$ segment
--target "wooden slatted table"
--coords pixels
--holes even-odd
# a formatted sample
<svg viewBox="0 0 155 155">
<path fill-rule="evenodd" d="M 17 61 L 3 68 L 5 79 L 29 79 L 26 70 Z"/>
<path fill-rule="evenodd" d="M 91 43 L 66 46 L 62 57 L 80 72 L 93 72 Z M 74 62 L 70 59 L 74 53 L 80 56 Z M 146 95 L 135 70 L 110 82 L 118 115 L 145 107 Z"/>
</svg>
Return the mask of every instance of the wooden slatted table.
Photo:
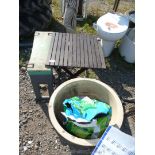
<svg viewBox="0 0 155 155">
<path fill-rule="evenodd" d="M 68 74 L 70 75 L 70 79 L 76 77 L 80 74 L 87 69 L 94 69 L 98 68 L 99 69 L 106 68 L 105 63 L 105 61 L 102 49 L 100 44 L 99 41 L 96 36 L 85 34 L 80 34 L 82 33 L 77 34 L 71 33 L 64 33 L 52 32 L 48 35 L 51 35 L 51 41 L 47 59 L 46 63 L 46 67 L 52 67 L 62 69 Z M 79 69 L 76 73 L 72 73 L 69 69 L 70 68 L 79 68 Z"/>
</svg>

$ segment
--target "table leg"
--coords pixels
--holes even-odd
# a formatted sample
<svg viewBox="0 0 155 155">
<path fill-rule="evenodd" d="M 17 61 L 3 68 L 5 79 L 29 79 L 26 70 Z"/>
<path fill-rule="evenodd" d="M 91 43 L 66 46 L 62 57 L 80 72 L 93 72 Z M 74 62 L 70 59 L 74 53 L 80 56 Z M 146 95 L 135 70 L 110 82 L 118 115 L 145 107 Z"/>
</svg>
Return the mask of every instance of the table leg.
<svg viewBox="0 0 155 155">
<path fill-rule="evenodd" d="M 85 68 L 83 68 L 79 70 L 73 75 L 75 79 L 75 77 L 76 77 L 86 70 L 88 69 Z"/>
<path fill-rule="evenodd" d="M 87 68 L 83 68 L 79 69 L 76 73 L 72 73 L 68 68 L 64 67 L 54 67 L 54 69 L 57 73 L 58 74 L 57 81 L 55 78 L 55 84 L 57 85 L 58 83 L 58 85 L 62 83 L 63 81 L 64 83 L 64 80 L 62 76 L 62 70 L 64 70 L 66 74 L 65 79 L 65 80 L 69 80 L 70 79 L 75 78 L 80 75 L 80 74 L 86 70 L 87 70 Z"/>
<path fill-rule="evenodd" d="M 61 68 L 68 74 L 69 74 L 70 77 L 74 76 L 74 74 L 66 68 Z"/>
<path fill-rule="evenodd" d="M 56 85 L 59 84 L 57 85 L 61 84 L 61 80 L 62 76 L 61 78 L 62 69 L 59 67 L 54 67 L 54 71 L 55 70 L 57 74 L 57 78 L 55 78 L 55 83 Z M 56 83 L 56 81 L 57 81 L 57 82 Z"/>
<path fill-rule="evenodd" d="M 69 76 L 69 79 L 74 78 L 75 78 L 79 75 L 86 70 L 87 70 L 87 68 L 83 68 L 79 70 L 75 73 L 74 74 L 66 68 L 62 68 L 65 72 L 69 74 L 70 78 Z"/>
</svg>

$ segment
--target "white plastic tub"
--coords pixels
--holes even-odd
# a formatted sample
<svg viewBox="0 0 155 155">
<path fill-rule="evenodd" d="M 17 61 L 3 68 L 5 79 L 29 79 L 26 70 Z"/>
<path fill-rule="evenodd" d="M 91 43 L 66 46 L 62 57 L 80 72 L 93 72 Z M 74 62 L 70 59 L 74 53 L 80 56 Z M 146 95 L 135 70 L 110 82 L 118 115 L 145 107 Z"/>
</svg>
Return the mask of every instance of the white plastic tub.
<svg viewBox="0 0 155 155">
<path fill-rule="evenodd" d="M 70 142 L 78 145 L 85 146 L 95 146 L 99 140 L 100 139 L 86 139 L 78 138 L 72 135 L 65 130 L 62 126 L 62 120 L 63 118 L 60 112 L 64 111 L 63 110 L 63 102 L 66 98 L 70 98 L 74 96 L 89 96 L 90 98 L 94 98 L 107 103 L 112 107 L 112 115 L 110 123 L 110 125 L 115 125 L 115 124 L 119 127 L 121 127 L 123 120 L 123 111 L 122 104 L 118 96 L 114 90 L 110 87 L 104 83 L 94 79 L 82 78 L 77 78 L 67 81 L 62 84 L 55 90 L 50 99 L 48 110 L 50 119 L 54 127 L 61 136 Z"/>
<path fill-rule="evenodd" d="M 119 48 L 120 54 L 124 59 L 126 62 L 131 63 L 135 63 L 135 29 L 131 29 L 128 34 L 126 34 L 122 40 L 121 44 Z"/>
<path fill-rule="evenodd" d="M 94 28 L 97 32 L 101 39 L 101 46 L 103 50 L 104 56 L 106 57 L 110 56 L 110 55 L 112 52 L 116 41 L 122 38 L 126 33 L 128 29 L 128 27 L 129 21 L 127 16 L 119 14 L 112 13 L 108 13 L 100 17 L 97 21 L 97 23 L 93 23 L 93 26 Z"/>
</svg>

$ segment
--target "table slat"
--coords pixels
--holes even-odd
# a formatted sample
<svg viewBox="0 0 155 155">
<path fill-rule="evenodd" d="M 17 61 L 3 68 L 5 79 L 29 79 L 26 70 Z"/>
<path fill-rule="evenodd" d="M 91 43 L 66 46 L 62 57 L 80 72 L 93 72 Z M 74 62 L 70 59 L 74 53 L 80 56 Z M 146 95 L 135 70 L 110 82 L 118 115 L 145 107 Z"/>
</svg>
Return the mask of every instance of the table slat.
<svg viewBox="0 0 155 155">
<path fill-rule="evenodd" d="M 66 41 L 66 34 L 64 33 L 62 33 L 62 39 L 61 52 L 59 53 L 61 53 L 60 57 L 59 66 L 63 66 L 64 62 L 65 53 Z"/>
<path fill-rule="evenodd" d="M 81 66 L 85 66 L 84 52 L 84 44 L 82 43 L 84 43 L 82 35 L 80 33 L 80 49 L 81 53 L 80 51 L 81 55 Z"/>
<path fill-rule="evenodd" d="M 97 42 L 97 43 L 100 56 L 101 62 L 101 68 L 106 68 L 105 62 L 104 59 L 105 61 L 103 51 L 101 45 L 100 46 L 100 41 Z M 97 38 L 96 39 L 97 41 Z"/>
<path fill-rule="evenodd" d="M 58 40 L 59 33 L 56 33 L 55 38 L 55 40 L 53 46 L 53 50 L 50 61 L 50 65 L 52 65 L 52 67 L 55 63 L 55 59 L 57 50 Z"/>
<path fill-rule="evenodd" d="M 87 39 L 85 33 L 81 38 L 83 39 L 84 47 L 84 51 L 83 49 L 85 62 L 85 67 L 88 68 L 89 66 L 88 53 L 87 49 L 88 51 L 87 44 Z"/>
<path fill-rule="evenodd" d="M 94 68 L 98 68 L 98 63 L 97 59 L 96 54 L 94 43 L 94 41 L 92 37 L 90 37 L 91 50 L 92 54 L 92 57 L 93 61 L 92 59 Z"/>
<path fill-rule="evenodd" d="M 93 64 L 92 55 L 90 42 L 90 38 L 87 34 L 86 36 L 87 40 L 87 46 L 88 50 L 87 48 L 88 55 L 89 65 L 90 68 L 93 68 Z"/>
<path fill-rule="evenodd" d="M 77 64 L 77 41 L 76 34 L 73 34 L 73 63 L 72 63 L 75 67 Z"/>
<path fill-rule="evenodd" d="M 80 35 L 78 34 L 76 35 L 77 43 L 77 67 L 81 67 L 81 62 L 80 64 L 81 59 L 81 55 L 80 44 Z"/>
<path fill-rule="evenodd" d="M 73 35 L 71 34 L 69 34 L 69 43 L 68 41 L 69 45 L 68 60 L 68 66 L 71 67 L 72 65 L 72 59 L 73 55 L 72 57 L 73 47 Z"/>
<path fill-rule="evenodd" d="M 67 66 L 68 64 L 68 48 L 69 44 L 68 46 L 69 38 L 69 33 L 67 33 L 66 36 L 65 42 L 65 46 L 64 59 L 64 64 L 62 65 Z"/>
<path fill-rule="evenodd" d="M 98 64 L 98 68 L 102 68 L 101 58 L 100 57 L 100 53 L 98 49 L 98 42 L 96 42 L 96 39 L 98 38 L 94 37 L 93 36 L 93 40 L 95 49 L 96 57 Z"/>
<path fill-rule="evenodd" d="M 62 43 L 62 39 L 63 37 L 61 32 L 59 35 L 59 36 L 57 49 L 56 54 L 55 63 L 53 63 L 57 66 L 59 66 L 59 62 L 61 54 Z"/>
</svg>

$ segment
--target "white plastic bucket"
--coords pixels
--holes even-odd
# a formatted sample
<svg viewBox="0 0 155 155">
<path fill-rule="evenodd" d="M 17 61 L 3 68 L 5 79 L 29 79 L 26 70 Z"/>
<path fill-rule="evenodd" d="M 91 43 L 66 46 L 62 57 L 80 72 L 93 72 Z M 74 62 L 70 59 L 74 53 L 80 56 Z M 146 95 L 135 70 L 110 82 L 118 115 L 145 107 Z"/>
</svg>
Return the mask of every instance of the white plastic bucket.
<svg viewBox="0 0 155 155">
<path fill-rule="evenodd" d="M 101 46 L 104 54 L 104 58 L 105 57 L 111 56 L 109 55 L 111 54 L 115 44 L 115 42 L 111 41 L 109 41 L 101 39 Z"/>
<path fill-rule="evenodd" d="M 128 34 L 126 34 L 122 40 L 121 44 L 119 48 L 120 55 L 123 57 L 126 62 L 131 63 L 135 63 L 135 40 L 134 29 L 130 30 Z"/>
<path fill-rule="evenodd" d="M 108 13 L 100 17 L 97 21 L 97 23 L 93 23 L 93 26 L 94 28 L 97 32 L 101 39 L 102 39 L 101 44 L 103 51 L 105 57 L 108 57 L 112 52 L 116 41 L 120 39 L 124 36 L 128 29 L 128 27 L 129 21 L 127 16 L 119 14 Z"/>
</svg>

